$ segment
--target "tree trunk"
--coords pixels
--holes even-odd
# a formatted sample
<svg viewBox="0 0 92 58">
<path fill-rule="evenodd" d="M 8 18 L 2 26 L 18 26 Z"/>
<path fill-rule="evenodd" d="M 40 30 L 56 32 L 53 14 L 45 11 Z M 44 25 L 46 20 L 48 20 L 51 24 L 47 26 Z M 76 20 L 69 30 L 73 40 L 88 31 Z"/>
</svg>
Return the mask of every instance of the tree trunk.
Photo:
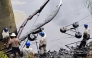
<svg viewBox="0 0 92 58">
<path fill-rule="evenodd" d="M 0 40 L 2 39 L 2 34 L 3 28 L 7 27 L 8 28 L 10 32 L 14 32 L 16 30 L 16 26 L 14 18 L 14 16 L 12 8 L 11 1 L 9 0 L 0 0 Z M 0 49 L 4 48 L 4 45 L 3 44 L 5 43 L 0 41 L 0 48 Z"/>
<path fill-rule="evenodd" d="M 12 8 L 11 1 L 9 0 L 0 0 L 0 40 L 2 37 L 2 31 L 4 27 L 7 27 L 8 28 L 10 32 L 14 32 L 16 30 L 16 26 L 14 18 L 14 16 Z"/>
</svg>

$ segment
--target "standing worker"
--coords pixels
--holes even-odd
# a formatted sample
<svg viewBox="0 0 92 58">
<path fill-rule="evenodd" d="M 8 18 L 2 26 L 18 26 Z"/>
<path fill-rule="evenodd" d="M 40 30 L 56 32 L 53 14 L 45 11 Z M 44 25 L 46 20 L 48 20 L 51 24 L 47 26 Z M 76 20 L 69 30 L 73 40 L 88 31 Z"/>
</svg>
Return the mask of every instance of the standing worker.
<svg viewBox="0 0 92 58">
<path fill-rule="evenodd" d="M 87 33 L 87 37 L 90 38 L 90 29 L 89 29 L 87 24 L 84 24 L 85 29 L 84 33 L 85 31 Z"/>
<path fill-rule="evenodd" d="M 25 45 L 27 46 L 25 47 L 24 47 L 22 51 L 23 53 L 23 58 L 34 58 L 34 54 L 32 48 L 30 48 L 30 42 L 28 40 Z"/>
<path fill-rule="evenodd" d="M 39 46 L 40 54 L 42 55 L 46 55 L 46 44 L 47 46 L 46 38 L 46 34 L 43 32 L 39 32 L 39 34 L 41 37 L 40 41 L 39 42 Z"/>
<path fill-rule="evenodd" d="M 85 30 L 83 34 L 83 39 L 80 44 L 79 49 L 83 47 L 85 47 L 87 40 L 89 40 L 90 36 L 90 29 L 89 29 L 87 24 L 84 24 Z"/>
<path fill-rule="evenodd" d="M 16 53 L 17 51 L 20 56 L 21 56 L 19 47 L 20 43 L 19 39 L 17 38 L 16 37 L 15 33 L 13 33 L 10 35 L 11 39 L 8 44 L 9 45 L 11 45 L 14 56 L 15 57 L 16 57 Z"/>
</svg>

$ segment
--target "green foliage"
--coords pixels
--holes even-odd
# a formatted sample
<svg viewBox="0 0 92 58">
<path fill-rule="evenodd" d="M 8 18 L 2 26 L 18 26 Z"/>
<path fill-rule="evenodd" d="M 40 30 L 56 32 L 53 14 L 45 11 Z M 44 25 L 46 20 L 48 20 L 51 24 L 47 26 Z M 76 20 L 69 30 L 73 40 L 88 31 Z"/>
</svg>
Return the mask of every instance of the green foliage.
<svg viewBox="0 0 92 58">
<path fill-rule="evenodd" d="M 34 58 L 34 54 L 32 53 L 31 53 L 27 55 L 26 58 Z"/>
<path fill-rule="evenodd" d="M 92 0 L 86 0 L 86 4 L 91 14 L 92 14 Z"/>
<path fill-rule="evenodd" d="M 5 55 L 3 51 L 0 51 L 0 58 L 10 58 L 6 55 Z"/>
</svg>

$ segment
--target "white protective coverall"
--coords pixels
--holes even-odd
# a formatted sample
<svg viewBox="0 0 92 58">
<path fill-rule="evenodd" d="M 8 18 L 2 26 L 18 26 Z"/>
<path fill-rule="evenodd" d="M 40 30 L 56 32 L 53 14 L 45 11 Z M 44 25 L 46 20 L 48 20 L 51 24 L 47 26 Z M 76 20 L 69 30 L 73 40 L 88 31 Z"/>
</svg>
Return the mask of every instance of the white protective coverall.
<svg viewBox="0 0 92 58">
<path fill-rule="evenodd" d="M 46 53 L 46 47 L 47 43 L 46 38 L 46 32 L 45 35 L 42 37 L 41 38 L 39 42 L 39 48 L 40 50 L 39 49 L 40 54 Z"/>
<path fill-rule="evenodd" d="M 29 47 L 29 48 L 24 47 L 22 51 L 23 51 L 23 57 L 21 58 L 26 58 L 30 53 L 34 54 L 32 48 Z"/>
<path fill-rule="evenodd" d="M 9 31 L 7 32 L 6 33 L 3 29 L 2 36 L 4 40 L 6 37 L 9 37 Z"/>
<path fill-rule="evenodd" d="M 89 28 L 85 28 L 85 31 L 83 31 L 90 35 L 90 29 Z"/>
</svg>

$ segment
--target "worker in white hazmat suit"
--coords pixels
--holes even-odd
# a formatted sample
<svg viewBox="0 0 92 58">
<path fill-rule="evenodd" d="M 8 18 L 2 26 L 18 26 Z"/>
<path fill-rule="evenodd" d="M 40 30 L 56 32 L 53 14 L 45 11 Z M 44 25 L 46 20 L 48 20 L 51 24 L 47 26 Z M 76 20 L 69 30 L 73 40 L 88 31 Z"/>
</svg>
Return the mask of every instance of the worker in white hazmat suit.
<svg viewBox="0 0 92 58">
<path fill-rule="evenodd" d="M 39 42 L 39 46 L 40 54 L 46 55 L 46 45 L 47 47 L 46 35 L 44 32 L 39 32 L 39 34 L 41 37 Z"/>
<path fill-rule="evenodd" d="M 88 24 L 84 24 L 85 30 L 84 32 L 87 33 L 87 37 L 88 35 L 90 39 L 90 29 L 88 28 Z"/>
<path fill-rule="evenodd" d="M 80 44 L 79 49 L 83 47 L 85 47 L 87 41 L 89 40 L 90 36 L 90 29 L 89 29 L 87 24 L 84 24 L 85 30 L 83 34 L 83 39 Z"/>
<path fill-rule="evenodd" d="M 8 41 L 10 36 L 9 37 L 9 32 L 8 28 L 4 28 L 2 34 L 2 39 L 5 44 L 3 45 L 6 45 Z"/>
<path fill-rule="evenodd" d="M 27 57 L 31 58 L 34 58 L 34 55 L 33 50 L 30 46 L 30 42 L 28 40 L 25 45 L 27 46 L 25 47 L 24 47 L 22 51 L 23 53 L 23 58 L 29 58 Z"/>
<path fill-rule="evenodd" d="M 4 38 L 9 37 L 9 32 L 8 28 L 4 28 L 2 34 L 3 39 L 6 39 Z"/>
</svg>

